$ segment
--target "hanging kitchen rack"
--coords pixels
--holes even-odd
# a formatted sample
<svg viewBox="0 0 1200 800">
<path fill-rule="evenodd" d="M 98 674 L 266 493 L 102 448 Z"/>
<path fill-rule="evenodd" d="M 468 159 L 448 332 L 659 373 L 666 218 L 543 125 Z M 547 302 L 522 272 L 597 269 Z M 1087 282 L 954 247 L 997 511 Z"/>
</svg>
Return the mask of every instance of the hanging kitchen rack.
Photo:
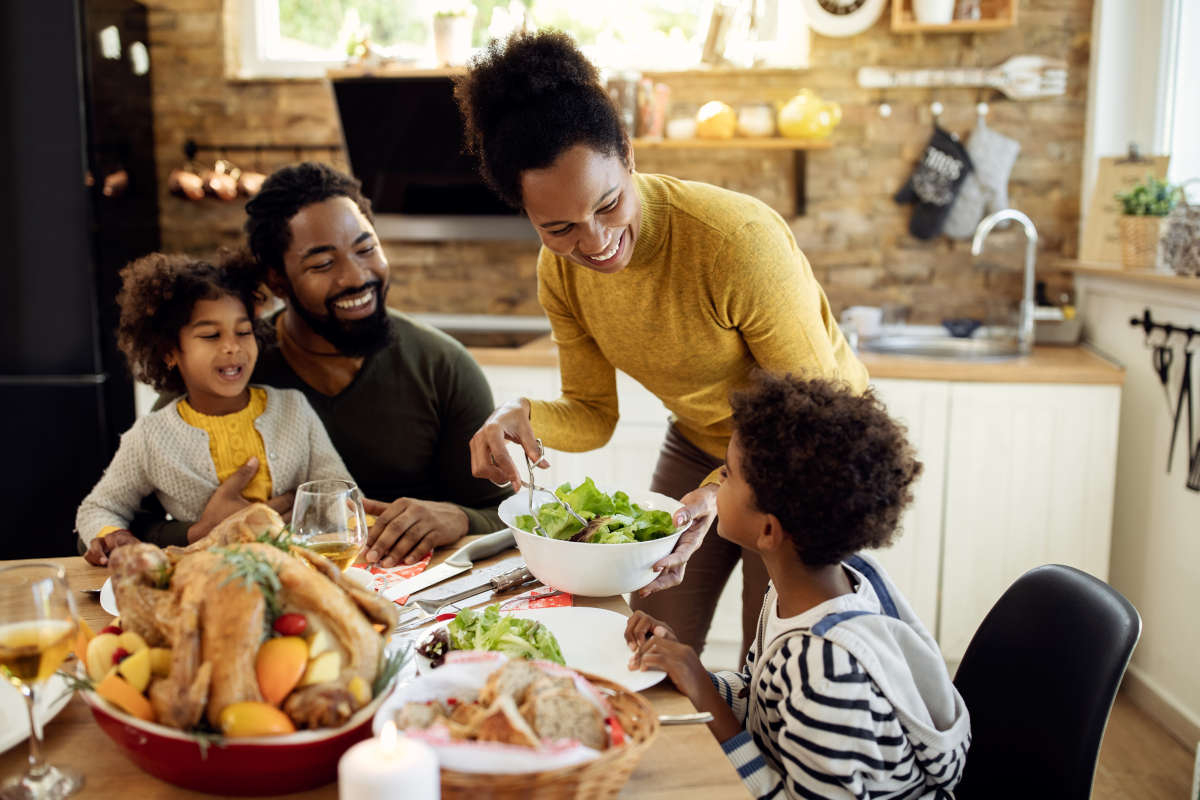
<svg viewBox="0 0 1200 800">
<path fill-rule="evenodd" d="M 1131 317 L 1130 326 L 1142 328 L 1148 347 L 1153 331 L 1163 331 L 1163 340 L 1153 347 L 1153 364 L 1168 400 L 1168 411 L 1173 416 L 1171 434 L 1167 457 L 1167 472 L 1170 473 L 1181 421 L 1185 410 L 1187 417 L 1187 435 L 1185 446 L 1188 462 L 1188 473 L 1185 483 L 1186 488 L 1200 493 L 1200 440 L 1194 440 L 1193 421 L 1194 410 L 1192 365 L 1193 353 L 1191 346 L 1193 338 L 1200 336 L 1200 330 L 1192 326 L 1181 326 L 1168 322 L 1155 321 L 1149 308 L 1145 308 L 1141 317 Z M 1171 337 L 1177 334 L 1184 336 L 1184 361 L 1177 401 L 1172 412 L 1169 395 L 1169 373 L 1173 358 L 1173 352 L 1169 344 Z"/>
<path fill-rule="evenodd" d="M 1164 331 L 1167 339 L 1174 334 L 1180 334 L 1188 337 L 1185 346 L 1190 343 L 1192 339 L 1200 335 L 1200 330 L 1192 326 L 1183 326 L 1175 325 L 1169 322 L 1164 323 L 1154 321 L 1149 308 L 1145 308 L 1141 317 L 1131 317 L 1130 324 L 1134 327 L 1141 327 L 1148 338 L 1152 331 L 1157 330 Z"/>
<path fill-rule="evenodd" d="M 340 143 L 281 143 L 259 144 L 225 143 L 199 143 L 189 138 L 183 143 L 183 152 L 189 161 L 194 160 L 199 151 L 215 152 L 219 154 L 229 151 L 252 152 L 285 152 L 292 151 L 298 161 L 303 151 L 325 151 L 333 153 L 342 151 L 345 147 Z"/>
</svg>

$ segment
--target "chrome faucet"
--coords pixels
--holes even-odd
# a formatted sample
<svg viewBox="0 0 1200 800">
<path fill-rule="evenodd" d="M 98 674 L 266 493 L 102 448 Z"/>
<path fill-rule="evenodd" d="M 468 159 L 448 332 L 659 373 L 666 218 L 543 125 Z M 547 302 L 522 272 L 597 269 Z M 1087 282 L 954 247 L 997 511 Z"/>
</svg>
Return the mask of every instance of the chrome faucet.
<svg viewBox="0 0 1200 800">
<path fill-rule="evenodd" d="M 1024 281 L 1023 296 L 1020 304 L 1018 330 L 1018 344 L 1021 354 L 1031 353 L 1034 336 L 1034 289 L 1036 256 L 1038 236 L 1035 226 L 1030 218 L 1016 209 L 1008 208 L 994 213 L 984 218 L 977 226 L 972 243 L 971 252 L 973 256 L 979 256 L 985 239 L 997 224 L 1003 221 L 1012 220 L 1019 222 L 1023 227 L 1026 238 L 1026 248 L 1024 266 Z"/>
</svg>

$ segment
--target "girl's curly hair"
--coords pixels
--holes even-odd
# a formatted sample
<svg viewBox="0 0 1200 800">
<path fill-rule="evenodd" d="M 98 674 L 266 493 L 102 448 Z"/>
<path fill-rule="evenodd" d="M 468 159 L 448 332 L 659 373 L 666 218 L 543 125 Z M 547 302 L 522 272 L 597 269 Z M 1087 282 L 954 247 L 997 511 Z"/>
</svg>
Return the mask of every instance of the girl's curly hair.
<svg viewBox="0 0 1200 800">
<path fill-rule="evenodd" d="M 901 424 L 892 419 L 872 391 L 856 396 L 846 386 L 825 380 L 756 373 L 751 388 L 732 395 L 733 424 L 742 455 L 741 470 L 751 488 L 758 510 L 776 516 L 791 538 L 801 561 L 810 567 L 835 564 L 860 549 L 888 546 L 897 532 L 901 512 L 912 501 L 911 486 L 922 470 Z"/>
<path fill-rule="evenodd" d="M 126 356 L 134 378 L 147 383 L 160 392 L 184 393 L 186 389 L 178 369 L 167 367 L 166 358 L 180 344 L 180 332 L 190 321 L 194 305 L 200 300 L 217 299 L 227 295 L 237 298 L 246 306 L 248 315 L 254 321 L 256 302 L 262 297 L 258 290 L 257 264 L 246 253 L 222 253 L 219 265 L 182 254 L 151 253 L 130 263 L 121 270 L 122 286 L 117 298 L 120 309 L 117 337 L 118 346 Z M 255 332 L 261 347 L 263 329 L 260 323 L 255 323 Z"/>
<path fill-rule="evenodd" d="M 615 155 L 629 165 L 628 140 L 619 116 L 595 69 L 568 34 L 552 29 L 529 33 L 515 33 L 504 41 L 494 40 L 472 61 L 467 74 L 455 80 L 455 96 L 464 119 L 467 149 L 480 159 L 482 177 L 503 200 L 515 208 L 523 207 L 520 178 L 523 171 L 551 166 L 564 151 L 583 143 L 606 155 Z"/>
</svg>

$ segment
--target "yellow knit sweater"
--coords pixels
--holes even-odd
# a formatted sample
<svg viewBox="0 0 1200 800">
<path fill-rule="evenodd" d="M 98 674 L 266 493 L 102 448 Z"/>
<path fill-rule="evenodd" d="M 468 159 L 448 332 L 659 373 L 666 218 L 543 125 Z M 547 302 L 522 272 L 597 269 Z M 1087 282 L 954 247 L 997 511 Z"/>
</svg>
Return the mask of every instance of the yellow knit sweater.
<svg viewBox="0 0 1200 800">
<path fill-rule="evenodd" d="M 184 399 L 180 401 L 177 407 L 180 416 L 188 423 L 207 432 L 209 436 L 210 450 L 219 482 L 223 482 L 242 466 L 251 457 L 257 457 L 259 465 L 255 475 L 241 495 L 252 502 L 265 502 L 272 494 L 272 483 L 265 446 L 261 435 L 255 427 L 253 422 L 266 410 L 267 400 L 266 392 L 258 387 L 250 387 L 250 402 L 241 410 L 230 414 L 215 416 L 204 414 L 196 410 Z"/>
<path fill-rule="evenodd" d="M 531 401 L 533 428 L 548 447 L 572 452 L 598 448 L 609 440 L 618 417 L 615 369 L 623 370 L 663 401 L 683 436 L 712 456 L 723 459 L 731 432 L 730 392 L 743 386 L 753 368 L 841 379 L 856 391 L 865 390 L 869 376 L 838 328 L 826 297 L 784 219 L 757 199 L 706 184 L 635 173 L 634 181 L 642 203 L 641 226 L 630 265 L 611 276 L 568 262 L 542 247 L 538 265 L 539 299 L 548 316 L 559 355 L 563 395 L 556 401 Z"/>
</svg>

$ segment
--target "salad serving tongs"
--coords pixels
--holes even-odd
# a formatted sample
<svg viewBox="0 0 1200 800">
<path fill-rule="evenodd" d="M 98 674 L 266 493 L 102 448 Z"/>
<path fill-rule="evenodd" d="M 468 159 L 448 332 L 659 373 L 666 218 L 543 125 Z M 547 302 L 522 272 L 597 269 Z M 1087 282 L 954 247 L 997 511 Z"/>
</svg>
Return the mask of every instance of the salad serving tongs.
<svg viewBox="0 0 1200 800">
<path fill-rule="evenodd" d="M 573 518 L 586 528 L 588 523 L 569 503 L 559 498 L 555 492 L 537 485 L 534 480 L 533 471 L 533 462 L 523 449 L 527 470 L 528 478 L 527 482 L 528 488 L 529 514 L 533 519 L 534 531 L 545 538 L 551 538 L 538 521 L 534 506 L 534 491 L 542 491 L 548 493 L 554 501 L 563 506 Z M 543 441 L 536 439 L 539 449 L 539 462 L 544 452 Z"/>
</svg>

